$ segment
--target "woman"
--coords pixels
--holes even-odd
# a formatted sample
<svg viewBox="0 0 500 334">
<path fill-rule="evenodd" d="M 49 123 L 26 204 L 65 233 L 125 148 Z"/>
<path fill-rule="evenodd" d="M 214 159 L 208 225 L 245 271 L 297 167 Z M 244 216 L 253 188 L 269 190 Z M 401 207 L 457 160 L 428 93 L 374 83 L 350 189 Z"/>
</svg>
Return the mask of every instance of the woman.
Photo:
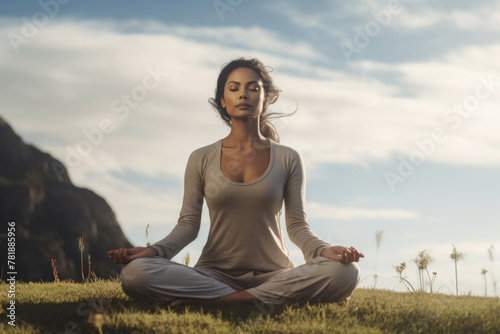
<svg viewBox="0 0 500 334">
<path fill-rule="evenodd" d="M 258 59 L 241 58 L 228 63 L 220 72 L 214 98 L 211 103 L 231 129 L 228 136 L 210 145 L 195 150 L 189 157 L 185 173 L 183 202 L 178 223 L 168 236 L 148 247 L 112 250 L 107 253 L 115 263 L 127 264 L 122 270 L 122 288 L 129 297 L 153 302 L 168 303 L 174 307 L 181 304 L 235 303 L 257 301 L 276 304 L 296 302 L 339 301 L 349 297 L 359 281 L 359 268 L 356 263 L 364 256 L 353 247 L 332 246 L 316 236 L 307 223 L 305 209 L 305 183 L 304 166 L 300 155 L 293 149 L 280 144 L 275 130 L 266 119 L 268 106 L 277 100 L 279 93 L 265 67 Z M 196 238 L 200 227 L 201 214 L 204 197 L 209 210 L 211 224 L 207 242 L 196 265 L 191 268 L 169 260 Z M 290 240 L 302 250 L 306 263 L 295 268 L 290 260 L 280 225 L 280 218 L 284 201 L 286 226 Z"/>
</svg>

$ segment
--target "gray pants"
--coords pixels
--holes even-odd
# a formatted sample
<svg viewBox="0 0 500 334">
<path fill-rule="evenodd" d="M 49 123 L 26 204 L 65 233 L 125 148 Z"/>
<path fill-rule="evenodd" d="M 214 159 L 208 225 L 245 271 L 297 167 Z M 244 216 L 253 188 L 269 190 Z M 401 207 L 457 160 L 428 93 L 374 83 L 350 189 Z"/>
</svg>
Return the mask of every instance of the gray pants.
<svg viewBox="0 0 500 334">
<path fill-rule="evenodd" d="M 346 265 L 339 262 L 322 257 L 317 257 L 307 263 L 292 269 L 285 269 L 274 272 L 257 275 L 250 273 L 234 278 L 217 271 L 206 268 L 193 268 L 156 256 L 133 260 L 122 269 L 121 275 L 123 291 L 132 298 L 151 302 L 168 303 L 179 298 L 210 299 L 219 298 L 240 290 L 245 290 L 265 304 L 280 304 L 298 302 L 331 302 L 343 300 L 349 297 L 359 281 L 360 274 L 358 265 L 354 263 Z"/>
</svg>

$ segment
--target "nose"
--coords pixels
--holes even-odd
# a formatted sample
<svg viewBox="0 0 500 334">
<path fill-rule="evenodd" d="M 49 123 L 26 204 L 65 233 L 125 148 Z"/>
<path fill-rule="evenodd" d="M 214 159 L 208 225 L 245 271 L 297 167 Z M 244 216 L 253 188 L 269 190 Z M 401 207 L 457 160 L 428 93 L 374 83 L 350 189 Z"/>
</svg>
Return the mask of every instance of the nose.
<svg viewBox="0 0 500 334">
<path fill-rule="evenodd" d="M 248 98 L 244 89 L 240 95 L 239 99 L 246 99 Z"/>
</svg>

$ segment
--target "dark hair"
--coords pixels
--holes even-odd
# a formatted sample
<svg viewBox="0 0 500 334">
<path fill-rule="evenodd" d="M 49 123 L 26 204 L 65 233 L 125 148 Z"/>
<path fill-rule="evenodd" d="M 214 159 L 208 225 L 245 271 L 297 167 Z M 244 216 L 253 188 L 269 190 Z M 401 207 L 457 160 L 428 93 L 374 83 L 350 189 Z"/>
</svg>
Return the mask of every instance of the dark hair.
<svg viewBox="0 0 500 334">
<path fill-rule="evenodd" d="M 271 118 L 282 117 L 286 115 L 279 113 L 268 113 L 267 108 L 269 105 L 275 103 L 279 96 L 280 91 L 274 84 L 273 80 L 269 74 L 273 70 L 268 71 L 264 65 L 256 58 L 250 59 L 240 58 L 232 61 L 225 65 L 222 69 L 217 80 L 217 86 L 215 90 L 215 97 L 209 99 L 209 102 L 220 115 L 224 122 L 229 126 L 231 126 L 231 118 L 226 109 L 222 107 L 221 99 L 224 95 L 224 87 L 230 73 L 237 68 L 249 68 L 256 72 L 258 76 L 262 79 L 265 97 L 267 102 L 260 116 L 260 131 L 263 136 L 279 143 L 279 137 L 276 129 L 273 124 L 268 120 Z"/>
</svg>

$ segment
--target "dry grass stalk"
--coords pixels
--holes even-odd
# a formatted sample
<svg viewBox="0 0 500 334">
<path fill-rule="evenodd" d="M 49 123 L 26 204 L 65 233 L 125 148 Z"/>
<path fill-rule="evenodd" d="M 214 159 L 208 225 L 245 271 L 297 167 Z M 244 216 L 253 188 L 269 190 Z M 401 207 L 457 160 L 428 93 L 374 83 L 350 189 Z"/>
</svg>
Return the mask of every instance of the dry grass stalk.
<svg viewBox="0 0 500 334">
<path fill-rule="evenodd" d="M 190 259 L 190 255 L 188 251 L 185 257 L 184 257 L 182 262 L 183 262 L 184 265 L 189 266 Z"/>
<path fill-rule="evenodd" d="M 489 258 L 491 262 L 491 276 L 493 284 L 493 292 L 494 296 L 497 296 L 497 283 L 495 279 L 494 272 L 494 255 L 493 253 L 494 247 L 492 244 L 488 250 Z"/>
<path fill-rule="evenodd" d="M 486 273 L 488 272 L 487 270 L 483 268 L 481 271 L 481 273 L 484 277 L 485 289 L 485 298 L 487 295 L 487 286 Z"/>
<path fill-rule="evenodd" d="M 149 234 L 148 230 L 150 225 L 151 224 L 147 224 L 146 229 L 145 238 L 146 246 L 150 246 L 151 244 L 148 240 Z"/>
<path fill-rule="evenodd" d="M 105 322 L 105 318 L 104 314 L 100 313 L 91 313 L 89 316 L 88 322 L 92 324 L 93 326 L 97 328 L 100 334 L 103 334 L 102 328 L 106 321 Z"/>
<path fill-rule="evenodd" d="M 51 265 L 53 270 L 54 282 L 58 283 L 59 281 L 58 273 L 57 269 L 56 260 L 52 258 L 51 259 Z"/>
<path fill-rule="evenodd" d="M 458 297 L 458 281 L 457 266 L 457 262 L 465 258 L 465 254 L 461 252 L 457 251 L 456 246 L 453 244 L 452 243 L 453 249 L 453 250 L 451 254 L 450 253 L 450 257 L 455 263 L 455 269 L 456 287 L 456 294 Z"/>
<path fill-rule="evenodd" d="M 404 277 L 404 272 L 406 268 L 406 264 L 407 263 L 403 262 L 398 266 L 393 266 L 396 271 L 396 273 L 399 275 L 397 276 L 400 280 L 400 282 L 404 284 L 408 291 L 410 291 L 410 287 L 413 292 L 415 292 L 416 291 L 412 285 L 407 279 L 405 275 Z"/>
<path fill-rule="evenodd" d="M 95 273 L 93 271 L 91 263 L 91 257 L 89 253 L 88 255 L 88 271 L 87 280 L 89 281 L 93 278 L 91 277 L 95 277 Z"/>
<path fill-rule="evenodd" d="M 377 280 L 378 276 L 377 273 L 377 269 L 378 255 L 381 242 L 382 238 L 383 232 L 382 230 L 377 230 L 376 233 L 375 238 L 376 236 L 376 256 L 375 261 L 374 280 L 374 288 L 376 288 Z"/>
<path fill-rule="evenodd" d="M 419 276 L 420 290 L 423 291 L 425 290 L 425 282 L 424 271 L 426 272 L 429 280 L 430 288 L 430 293 L 434 292 L 432 287 L 433 281 L 430 276 L 429 272 L 427 268 L 429 263 L 433 261 L 432 260 L 431 256 L 424 250 L 419 252 L 417 256 L 414 260 L 418 268 L 419 272 Z"/>
<path fill-rule="evenodd" d="M 83 253 L 85 249 L 84 238 L 84 236 L 80 237 L 78 237 L 79 248 L 81 255 L 81 265 L 82 283 L 85 279 L 84 277 L 83 260 Z"/>
</svg>

